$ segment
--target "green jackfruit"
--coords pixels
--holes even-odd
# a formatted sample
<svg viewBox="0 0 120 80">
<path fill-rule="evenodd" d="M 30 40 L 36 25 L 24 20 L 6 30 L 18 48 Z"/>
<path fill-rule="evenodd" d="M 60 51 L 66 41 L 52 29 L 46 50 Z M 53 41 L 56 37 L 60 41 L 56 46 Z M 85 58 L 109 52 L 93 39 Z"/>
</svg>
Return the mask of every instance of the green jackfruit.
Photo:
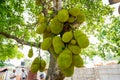
<svg viewBox="0 0 120 80">
<path fill-rule="evenodd" d="M 63 29 L 63 23 L 59 22 L 58 20 L 54 18 L 51 22 L 49 26 L 50 26 L 50 28 L 51 32 L 55 34 L 59 34 Z"/>
<path fill-rule="evenodd" d="M 68 11 L 64 9 L 63 9 L 59 11 L 57 17 L 60 22 L 66 22 L 68 20 L 69 16 Z"/>
<path fill-rule="evenodd" d="M 71 16 L 72 17 L 69 17 L 68 21 L 69 23 L 73 23 L 75 21 L 75 17 Z"/>
<path fill-rule="evenodd" d="M 40 64 L 39 71 L 41 72 L 45 71 L 46 64 L 45 60 L 41 59 L 40 60 Z"/>
<path fill-rule="evenodd" d="M 60 69 L 62 70 L 66 69 L 71 66 L 72 62 L 72 52 L 67 48 L 65 48 L 60 54 L 57 59 L 57 62 Z"/>
<path fill-rule="evenodd" d="M 75 45 L 76 44 L 76 40 L 72 39 L 70 42 L 70 44 Z"/>
<path fill-rule="evenodd" d="M 62 41 L 61 37 L 59 36 L 55 36 L 53 39 L 52 43 L 53 45 L 54 51 L 58 54 L 60 54 L 65 48 L 65 46 L 63 42 Z"/>
<path fill-rule="evenodd" d="M 53 47 L 52 47 L 49 49 L 51 53 L 55 60 L 57 60 L 57 59 L 59 55 L 54 51 Z"/>
<path fill-rule="evenodd" d="M 87 36 L 80 30 L 76 30 L 74 33 L 74 37 L 80 47 L 81 48 L 85 48 L 89 45 L 89 41 Z"/>
<path fill-rule="evenodd" d="M 72 8 L 71 9 L 70 7 L 69 12 L 72 16 L 78 16 L 80 13 L 80 9 L 76 7 Z"/>
<path fill-rule="evenodd" d="M 47 31 L 50 32 L 52 32 L 50 30 L 50 26 L 47 26 Z"/>
<path fill-rule="evenodd" d="M 41 44 L 41 49 L 46 50 L 48 50 L 51 46 L 52 42 L 52 38 L 50 37 L 46 37 L 48 38 L 45 38 Z"/>
<path fill-rule="evenodd" d="M 43 23 L 37 27 L 36 32 L 36 33 L 41 34 L 46 30 L 47 26 L 45 23 Z"/>
<path fill-rule="evenodd" d="M 81 13 L 77 16 L 76 22 L 77 22 L 81 24 L 85 21 L 85 14 Z"/>
<path fill-rule="evenodd" d="M 51 32 L 45 31 L 43 34 L 43 39 L 47 38 L 48 37 L 52 37 L 53 34 Z"/>
<path fill-rule="evenodd" d="M 73 62 L 75 67 L 79 67 L 77 68 L 83 67 L 84 63 L 83 60 L 80 55 L 73 55 Z"/>
<path fill-rule="evenodd" d="M 39 23 L 43 23 L 47 22 L 46 16 L 45 18 L 43 14 L 39 14 L 38 17 L 38 21 Z"/>
<path fill-rule="evenodd" d="M 73 75 L 74 71 L 74 66 L 72 64 L 70 67 L 66 69 L 61 71 L 64 75 L 64 76 L 69 77 Z"/>
<path fill-rule="evenodd" d="M 34 73 L 36 73 L 39 69 L 40 65 L 38 64 L 32 64 L 30 68 L 30 70 Z"/>
<path fill-rule="evenodd" d="M 39 0 L 35 0 L 35 4 L 39 6 L 41 3 L 41 1 Z"/>
<path fill-rule="evenodd" d="M 81 48 L 79 46 L 75 45 L 68 45 L 68 47 L 71 51 L 73 54 L 80 54 L 81 50 Z"/>
<path fill-rule="evenodd" d="M 32 64 L 39 64 L 40 63 L 40 59 L 41 58 L 37 57 L 33 60 Z"/>
<path fill-rule="evenodd" d="M 30 48 L 28 53 L 28 57 L 31 58 L 33 55 L 33 50 L 34 49 Z"/>
<path fill-rule="evenodd" d="M 70 32 L 65 32 L 62 37 L 63 42 L 67 43 L 73 38 L 73 34 L 72 31 L 68 31 Z"/>
<path fill-rule="evenodd" d="M 59 34 L 63 29 L 63 23 L 62 23 L 55 19 L 54 19 L 50 22 L 50 26 L 49 24 L 51 32 L 55 34 Z"/>
</svg>

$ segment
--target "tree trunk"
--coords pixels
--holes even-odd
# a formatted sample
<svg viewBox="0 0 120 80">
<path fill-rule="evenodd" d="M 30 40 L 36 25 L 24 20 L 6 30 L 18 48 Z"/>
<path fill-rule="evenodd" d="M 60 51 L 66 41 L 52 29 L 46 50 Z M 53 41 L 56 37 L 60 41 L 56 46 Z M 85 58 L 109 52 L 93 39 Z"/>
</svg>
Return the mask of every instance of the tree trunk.
<svg viewBox="0 0 120 80">
<path fill-rule="evenodd" d="M 110 5 L 111 4 L 114 4 L 120 2 L 120 0 L 109 0 Z"/>
<path fill-rule="evenodd" d="M 54 57 L 52 56 L 54 55 L 50 55 L 50 62 L 48 72 L 46 78 L 46 80 L 64 80 L 65 76 L 62 74 L 57 65 L 57 63 Z"/>
</svg>

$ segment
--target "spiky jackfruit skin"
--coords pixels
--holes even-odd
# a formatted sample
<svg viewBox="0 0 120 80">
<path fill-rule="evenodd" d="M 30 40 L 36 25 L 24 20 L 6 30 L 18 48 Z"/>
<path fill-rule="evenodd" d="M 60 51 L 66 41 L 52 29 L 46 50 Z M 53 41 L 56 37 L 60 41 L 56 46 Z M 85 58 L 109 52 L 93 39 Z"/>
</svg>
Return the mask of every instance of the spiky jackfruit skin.
<svg viewBox="0 0 120 80">
<path fill-rule="evenodd" d="M 70 44 L 75 45 L 77 43 L 76 40 L 72 39 L 70 42 Z"/>
<path fill-rule="evenodd" d="M 61 37 L 59 36 L 55 36 L 53 39 L 52 44 L 53 44 L 54 52 L 55 50 L 56 54 L 60 54 L 65 48 L 65 46 L 63 42 L 62 41 Z"/>
<path fill-rule="evenodd" d="M 41 59 L 40 58 L 40 62 L 39 66 L 40 64 L 39 71 L 41 72 L 45 71 L 46 64 L 45 60 Z"/>
<path fill-rule="evenodd" d="M 38 57 L 36 57 L 33 61 L 31 66 L 30 69 L 33 73 L 35 73 L 39 70 L 40 58 Z"/>
<path fill-rule="evenodd" d="M 68 31 L 70 32 L 65 32 L 62 37 L 62 41 L 66 43 L 67 43 L 73 38 L 73 34 L 72 31 Z"/>
<path fill-rule="evenodd" d="M 46 38 L 45 38 L 41 44 L 41 49 L 46 50 L 48 50 L 50 47 L 52 43 L 52 38 L 50 37 Z"/>
<path fill-rule="evenodd" d="M 43 14 L 39 14 L 38 17 L 38 22 L 41 23 L 45 23 L 47 21 L 46 16 L 45 18 Z"/>
<path fill-rule="evenodd" d="M 36 33 L 41 34 L 46 30 L 47 26 L 45 23 L 42 23 L 40 26 L 39 24 L 36 30 Z"/>
<path fill-rule="evenodd" d="M 50 26 L 49 24 L 51 32 L 55 34 L 59 34 L 63 29 L 63 23 L 59 22 L 57 19 L 53 19 L 50 24 Z"/>
<path fill-rule="evenodd" d="M 68 47 L 71 51 L 73 54 L 80 54 L 81 50 L 81 48 L 79 46 L 75 45 L 68 45 Z"/>
<path fill-rule="evenodd" d="M 80 30 L 76 30 L 74 33 L 74 37 L 81 49 L 82 48 L 86 48 L 89 44 L 89 40 L 87 36 Z"/>
<path fill-rule="evenodd" d="M 56 61 L 59 55 L 54 51 L 53 47 L 52 47 L 48 50 L 50 51 L 52 56 L 53 56 Z"/>
<path fill-rule="evenodd" d="M 85 14 L 83 13 L 81 13 L 77 16 L 76 21 L 77 22 L 81 24 L 85 21 Z"/>
<path fill-rule="evenodd" d="M 39 0 L 35 0 L 35 4 L 39 6 L 41 3 L 41 1 Z"/>
<path fill-rule="evenodd" d="M 64 76 L 69 77 L 73 75 L 74 71 L 74 65 L 72 65 L 66 69 L 61 71 L 64 75 Z"/>
<path fill-rule="evenodd" d="M 60 22 L 66 22 L 68 20 L 69 16 L 69 14 L 67 10 L 63 9 L 59 11 L 57 17 Z"/>
<path fill-rule="evenodd" d="M 66 69 L 71 66 L 72 62 L 72 52 L 67 48 L 65 48 L 60 54 L 57 59 L 57 62 L 60 69 L 62 70 Z"/>
<path fill-rule="evenodd" d="M 39 69 L 40 65 L 38 64 L 32 64 L 30 70 L 34 73 L 36 73 Z"/>
<path fill-rule="evenodd" d="M 83 60 L 80 55 L 73 55 L 73 62 L 75 67 L 79 68 L 83 67 L 84 63 Z"/>
<path fill-rule="evenodd" d="M 41 58 L 37 57 L 33 60 L 32 64 L 39 64 L 40 60 L 40 59 Z"/>
<path fill-rule="evenodd" d="M 72 16 L 78 16 L 80 13 L 80 9 L 76 7 L 72 8 L 71 9 L 70 7 L 69 12 Z"/>
<path fill-rule="evenodd" d="M 43 34 L 43 39 L 50 37 L 52 37 L 52 33 L 47 31 L 46 30 Z"/>
<path fill-rule="evenodd" d="M 69 23 L 73 23 L 75 21 L 75 17 L 71 16 L 72 17 L 69 17 L 68 21 Z"/>
<path fill-rule="evenodd" d="M 33 55 L 33 50 L 34 49 L 30 48 L 28 53 L 28 57 L 31 58 Z"/>
</svg>

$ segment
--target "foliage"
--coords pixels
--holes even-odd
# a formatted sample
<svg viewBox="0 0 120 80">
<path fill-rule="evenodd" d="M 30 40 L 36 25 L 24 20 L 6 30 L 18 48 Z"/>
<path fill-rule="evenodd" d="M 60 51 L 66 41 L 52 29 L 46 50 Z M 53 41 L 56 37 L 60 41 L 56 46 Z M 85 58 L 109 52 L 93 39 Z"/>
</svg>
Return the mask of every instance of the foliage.
<svg viewBox="0 0 120 80">
<path fill-rule="evenodd" d="M 74 7 L 76 7 L 80 8 L 81 11 L 85 13 L 86 17 L 86 22 L 83 23 L 80 28 L 82 30 L 87 34 L 90 35 L 94 35 L 99 41 L 100 42 L 96 44 L 92 44 L 92 42 L 89 47 L 86 49 L 82 51 L 82 54 L 86 56 L 88 56 L 92 58 L 95 55 L 99 55 L 104 58 L 108 55 L 105 54 L 114 54 L 113 57 L 119 56 L 120 54 L 120 38 L 119 40 L 120 32 L 120 27 L 119 29 L 120 21 L 120 17 L 110 17 L 112 16 L 113 8 L 112 8 L 108 5 L 103 4 L 102 1 L 103 0 L 61 0 L 63 1 L 62 8 L 67 9 Z M 42 1 L 42 3 L 37 5 L 35 5 L 35 0 L 0 0 L 0 32 L 4 32 L 8 34 L 16 36 L 18 38 L 28 42 L 39 42 L 39 37 L 41 37 L 41 35 L 37 35 L 36 32 L 35 32 L 38 21 L 38 15 L 41 13 L 45 14 L 45 15 L 48 19 L 49 17 L 52 18 L 57 12 L 53 11 L 55 10 L 53 0 L 43 0 L 45 1 L 40 0 L 38 1 Z M 13 39 L 7 38 L 2 34 L 0 34 L 0 60 L 4 60 L 9 58 L 13 58 L 19 55 L 21 55 L 17 48 L 19 48 L 16 46 L 21 45 L 15 41 L 15 37 L 13 41 Z M 109 16 L 110 18 L 108 19 L 112 22 L 108 24 L 106 24 L 106 20 Z M 2 58 L 1 56 L 2 54 Z"/>
</svg>

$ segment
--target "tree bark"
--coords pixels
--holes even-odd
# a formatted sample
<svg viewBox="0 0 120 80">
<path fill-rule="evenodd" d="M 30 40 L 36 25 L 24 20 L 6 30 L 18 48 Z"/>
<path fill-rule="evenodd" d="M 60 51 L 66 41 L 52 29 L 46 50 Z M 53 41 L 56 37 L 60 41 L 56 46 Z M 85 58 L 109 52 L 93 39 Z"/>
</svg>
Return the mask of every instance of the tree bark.
<svg viewBox="0 0 120 80">
<path fill-rule="evenodd" d="M 110 5 L 111 4 L 114 4 L 120 2 L 120 0 L 109 0 Z"/>
<path fill-rule="evenodd" d="M 45 80 L 64 80 L 65 77 L 61 72 L 58 67 L 56 60 L 51 53 L 50 58 L 50 63 L 47 75 Z"/>
</svg>

